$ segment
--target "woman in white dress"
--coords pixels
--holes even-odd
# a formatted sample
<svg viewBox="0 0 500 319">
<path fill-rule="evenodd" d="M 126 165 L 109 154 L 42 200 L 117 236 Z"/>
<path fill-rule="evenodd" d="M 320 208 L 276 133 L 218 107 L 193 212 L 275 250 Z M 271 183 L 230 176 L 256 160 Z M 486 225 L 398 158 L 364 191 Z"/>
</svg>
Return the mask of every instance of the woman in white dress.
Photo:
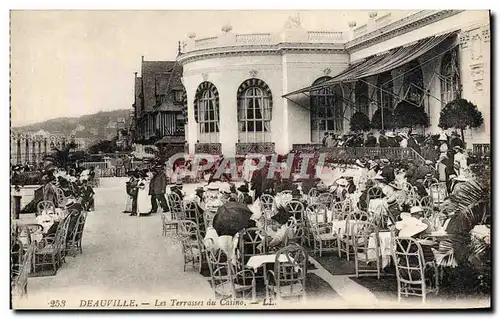
<svg viewBox="0 0 500 319">
<path fill-rule="evenodd" d="M 149 180 L 143 177 L 139 180 L 138 187 L 137 208 L 137 212 L 138 216 L 145 216 L 149 215 L 151 203 L 150 200 L 148 193 L 149 187 Z"/>
</svg>

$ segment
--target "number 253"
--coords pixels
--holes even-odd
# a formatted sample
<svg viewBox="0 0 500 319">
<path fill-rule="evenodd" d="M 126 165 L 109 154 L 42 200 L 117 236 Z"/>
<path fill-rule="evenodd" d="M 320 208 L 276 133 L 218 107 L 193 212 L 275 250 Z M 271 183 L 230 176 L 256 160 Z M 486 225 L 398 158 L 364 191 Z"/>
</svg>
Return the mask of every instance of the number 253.
<svg viewBox="0 0 500 319">
<path fill-rule="evenodd" d="M 52 307 L 65 307 L 66 303 L 66 301 L 64 300 L 52 300 L 49 302 L 49 306 Z"/>
</svg>

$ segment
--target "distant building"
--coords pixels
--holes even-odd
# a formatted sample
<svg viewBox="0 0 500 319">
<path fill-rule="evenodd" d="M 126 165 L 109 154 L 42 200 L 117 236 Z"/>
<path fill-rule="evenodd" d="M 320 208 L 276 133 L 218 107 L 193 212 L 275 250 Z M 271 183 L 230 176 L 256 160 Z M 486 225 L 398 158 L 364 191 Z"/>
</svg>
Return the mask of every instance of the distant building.
<svg viewBox="0 0 500 319">
<path fill-rule="evenodd" d="M 184 87 L 181 80 L 182 74 L 182 68 L 176 61 L 144 61 L 143 58 L 141 68 L 141 75 L 135 77 L 135 101 L 133 105 L 133 113 L 130 121 L 131 123 L 130 130 L 135 143 L 144 144 L 151 144 L 165 137 L 172 137 L 172 140 L 184 140 L 184 127 L 185 119 L 183 114 L 184 106 L 186 103 Z"/>
</svg>

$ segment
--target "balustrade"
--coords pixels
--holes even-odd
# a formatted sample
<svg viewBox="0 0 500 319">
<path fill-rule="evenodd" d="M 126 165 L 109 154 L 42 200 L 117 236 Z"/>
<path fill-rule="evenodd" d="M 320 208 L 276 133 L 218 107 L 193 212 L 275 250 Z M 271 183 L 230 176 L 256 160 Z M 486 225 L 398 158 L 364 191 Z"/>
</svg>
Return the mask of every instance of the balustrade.
<svg viewBox="0 0 500 319">
<path fill-rule="evenodd" d="M 272 40 L 271 35 L 270 33 L 257 33 L 255 34 L 237 34 L 236 37 L 236 44 L 241 45 L 256 45 L 267 44 L 271 44 Z"/>
<path fill-rule="evenodd" d="M 339 41 L 343 40 L 342 39 L 342 32 L 319 31 L 318 31 L 309 31 L 308 34 L 308 40 L 311 42 L 316 42 L 329 43 Z"/>
</svg>

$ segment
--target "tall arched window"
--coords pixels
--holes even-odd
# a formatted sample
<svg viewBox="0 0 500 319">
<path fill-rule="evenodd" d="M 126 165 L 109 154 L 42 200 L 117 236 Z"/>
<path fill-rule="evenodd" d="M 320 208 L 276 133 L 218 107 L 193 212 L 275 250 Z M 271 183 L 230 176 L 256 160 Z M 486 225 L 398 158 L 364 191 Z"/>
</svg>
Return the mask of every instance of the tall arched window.
<svg viewBox="0 0 500 319">
<path fill-rule="evenodd" d="M 425 92 L 423 81 L 423 75 L 421 67 L 419 61 L 413 60 L 405 65 L 403 69 L 405 73 L 404 75 L 403 88 L 403 93 L 405 99 L 414 103 L 420 105 L 421 101 L 424 96 Z"/>
<path fill-rule="evenodd" d="M 239 143 L 252 143 L 267 142 L 271 141 L 272 98 L 272 93 L 266 83 L 258 79 L 249 79 L 241 84 L 237 92 L 238 102 Z"/>
<path fill-rule="evenodd" d="M 443 57 L 441 64 L 441 97 L 442 107 L 453 100 L 460 98 L 461 94 L 461 88 L 459 67 L 458 58 L 458 50 L 454 48 L 454 50 L 447 52 Z"/>
<path fill-rule="evenodd" d="M 393 84 L 391 72 L 389 71 L 378 75 L 377 84 L 377 100 L 380 106 L 384 107 L 382 108 L 393 110 L 393 95 L 390 93 L 393 93 Z"/>
<path fill-rule="evenodd" d="M 357 81 L 355 87 L 355 103 L 358 111 L 363 113 L 369 117 L 370 116 L 369 111 L 369 94 L 368 85 L 366 82 L 362 81 Z"/>
<path fill-rule="evenodd" d="M 198 139 L 200 143 L 219 143 L 219 122 L 220 118 L 219 113 L 219 96 L 218 91 L 214 84 L 205 81 L 198 86 L 195 97 L 194 106 L 195 120 L 198 124 L 199 132 Z"/>
<path fill-rule="evenodd" d="M 315 90 L 310 92 L 311 104 L 310 114 L 311 126 L 311 141 L 314 143 L 320 143 L 323 137 L 325 132 L 333 132 L 338 133 L 342 132 L 344 119 L 343 98 L 343 92 L 340 85 L 329 86 Z M 313 85 L 318 85 L 330 79 L 330 77 L 323 77 L 316 80 Z"/>
</svg>

